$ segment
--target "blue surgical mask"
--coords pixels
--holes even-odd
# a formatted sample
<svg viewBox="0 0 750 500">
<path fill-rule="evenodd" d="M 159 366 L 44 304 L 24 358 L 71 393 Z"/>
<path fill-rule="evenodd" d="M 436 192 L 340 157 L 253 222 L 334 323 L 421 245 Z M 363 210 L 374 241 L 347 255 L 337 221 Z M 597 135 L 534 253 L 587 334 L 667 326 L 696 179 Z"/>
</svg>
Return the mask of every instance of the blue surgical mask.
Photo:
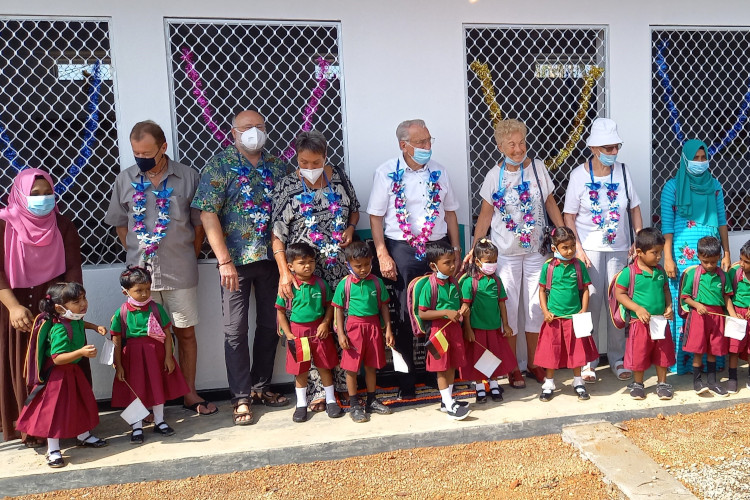
<svg viewBox="0 0 750 500">
<path fill-rule="evenodd" d="M 560 251 L 555 251 L 554 253 L 554 257 L 561 261 L 562 261 L 566 262 L 570 260 L 563 257 L 559 252 Z"/>
<path fill-rule="evenodd" d="M 428 150 L 414 147 L 414 153 L 412 158 L 417 164 L 424 165 L 428 163 L 431 157 L 431 150 Z"/>
<path fill-rule="evenodd" d="M 54 195 L 47 195 L 35 196 L 31 195 L 26 197 L 27 199 L 27 209 L 33 214 L 40 217 L 48 215 L 55 207 L 55 199 Z"/>
<path fill-rule="evenodd" d="M 612 155 L 608 155 L 600 152 L 599 157 L 599 161 L 605 166 L 610 166 L 614 165 L 615 162 L 617 157 L 617 154 Z"/>
<path fill-rule="evenodd" d="M 687 160 L 685 157 L 687 164 L 686 170 L 692 175 L 699 175 L 706 171 L 709 167 L 709 160 L 703 161 L 699 161 Z"/>
<path fill-rule="evenodd" d="M 522 165 L 525 161 L 527 157 L 528 156 L 524 156 L 522 160 L 520 162 L 516 162 L 506 156 L 505 161 L 506 164 L 512 166 L 517 166 Z"/>
<path fill-rule="evenodd" d="M 446 280 L 450 278 L 450 276 L 443 273 L 439 270 L 436 270 L 436 277 L 441 280 Z"/>
</svg>

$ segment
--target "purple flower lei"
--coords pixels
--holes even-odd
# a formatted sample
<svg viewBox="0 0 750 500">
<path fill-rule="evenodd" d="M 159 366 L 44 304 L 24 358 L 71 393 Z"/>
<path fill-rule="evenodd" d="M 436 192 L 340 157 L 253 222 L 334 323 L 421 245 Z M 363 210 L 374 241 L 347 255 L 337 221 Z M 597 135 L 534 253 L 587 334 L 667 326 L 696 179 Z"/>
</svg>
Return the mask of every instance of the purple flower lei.
<svg viewBox="0 0 750 500">
<path fill-rule="evenodd" d="M 135 190 L 133 197 L 133 231 L 136 235 L 143 250 L 145 260 L 150 261 L 155 255 L 158 249 L 160 241 L 165 237 L 168 225 L 171 219 L 169 215 L 170 202 L 169 198 L 173 190 L 172 188 L 167 188 L 167 179 L 165 179 L 162 185 L 162 189 L 157 191 L 152 191 L 156 197 L 157 219 L 154 228 L 153 233 L 149 233 L 146 229 L 145 223 L 146 213 L 146 199 L 145 192 L 151 185 L 149 181 L 145 181 L 141 175 L 141 183 L 131 183 Z"/>
<path fill-rule="evenodd" d="M 339 251 L 344 238 L 343 234 L 346 228 L 346 221 L 343 215 L 343 208 L 340 203 L 342 196 L 334 191 L 325 173 L 323 173 L 328 186 L 328 191 L 325 195 L 329 203 L 328 210 L 334 217 L 334 225 L 330 244 L 325 242 L 325 237 L 321 231 L 317 220 L 313 214 L 314 205 L 313 205 L 315 194 L 307 188 L 304 180 L 301 180 L 303 188 L 303 192 L 294 197 L 300 202 L 300 210 L 305 219 L 305 226 L 308 228 L 310 240 L 325 258 L 325 266 L 330 269 L 336 264 Z"/>
<path fill-rule="evenodd" d="M 603 239 L 603 243 L 609 245 L 613 245 L 616 238 L 620 218 L 618 198 L 618 191 L 619 183 L 612 182 L 614 166 L 611 167 L 610 178 L 610 182 L 604 184 L 607 190 L 606 194 L 608 199 L 607 218 L 603 218 L 603 211 L 599 201 L 599 191 L 602 187 L 602 183 L 595 182 L 593 172 L 592 161 L 590 158 L 589 163 L 589 170 L 591 182 L 584 185 L 589 189 L 589 196 L 591 203 L 591 210 L 592 222 L 600 229 L 604 231 Z"/>
<path fill-rule="evenodd" d="M 272 205 L 272 191 L 274 187 L 273 172 L 266 167 L 254 169 L 260 174 L 262 180 L 261 183 L 263 190 L 262 195 L 263 199 L 260 204 L 256 204 L 253 198 L 253 189 L 250 182 L 251 169 L 241 165 L 241 157 L 240 160 L 240 166 L 231 168 L 238 176 L 237 180 L 243 200 L 242 207 L 255 225 L 254 229 L 257 235 L 264 236 L 268 227 Z"/>
<path fill-rule="evenodd" d="M 502 185 L 505 169 L 505 160 L 500 169 L 498 189 L 492 196 L 493 200 L 493 204 L 497 210 L 507 230 L 515 234 L 519 240 L 519 245 L 523 248 L 527 249 L 531 247 L 531 237 L 536 223 L 533 212 L 533 204 L 531 200 L 530 185 L 530 181 L 524 181 L 524 169 L 521 165 L 521 183 L 515 187 L 519 194 L 520 210 L 523 214 L 521 224 L 514 221 L 511 216 L 506 210 L 505 189 Z"/>
</svg>

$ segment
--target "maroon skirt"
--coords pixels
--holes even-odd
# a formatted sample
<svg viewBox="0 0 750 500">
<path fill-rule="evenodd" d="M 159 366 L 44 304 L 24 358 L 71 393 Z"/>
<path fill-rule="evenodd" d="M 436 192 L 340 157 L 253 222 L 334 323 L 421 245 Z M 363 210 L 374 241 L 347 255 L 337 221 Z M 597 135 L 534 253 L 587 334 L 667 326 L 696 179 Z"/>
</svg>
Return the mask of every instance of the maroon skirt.
<svg viewBox="0 0 750 500">
<path fill-rule="evenodd" d="M 592 336 L 580 338 L 575 337 L 572 319 L 564 318 L 555 318 L 551 323 L 543 322 L 534 358 L 534 365 L 549 369 L 579 368 L 598 358 L 599 354 Z"/>
<path fill-rule="evenodd" d="M 190 391 L 175 359 L 175 368 L 170 375 L 164 367 L 165 357 L 165 348 L 163 343 L 157 341 L 150 337 L 134 337 L 128 338 L 122 354 L 122 361 L 126 380 L 130 387 L 125 383 L 120 381 L 115 377 L 113 384 L 111 407 L 127 407 L 135 398 L 133 391 L 147 408 L 184 396 Z"/>
<path fill-rule="evenodd" d="M 426 354 L 426 370 L 429 372 L 440 372 L 449 370 L 459 368 L 465 365 L 465 351 L 462 328 L 459 323 L 452 323 L 442 330 L 448 344 L 448 351 L 439 359 L 435 359 L 433 355 L 428 351 Z M 437 319 L 432 321 L 431 329 L 429 337 L 431 340 L 437 332 L 450 321 L 446 319 Z"/>
<path fill-rule="evenodd" d="M 16 427 L 19 431 L 35 436 L 54 438 L 71 438 L 93 429 L 99 424 L 98 408 L 90 383 L 86 378 L 82 369 L 74 363 L 53 366 L 46 383 L 27 406 L 22 408 Z"/>
<path fill-rule="evenodd" d="M 472 380 L 479 381 L 488 379 L 493 379 L 500 376 L 509 374 L 517 368 L 517 360 L 506 338 L 504 337 L 501 329 L 491 330 L 473 329 L 475 336 L 475 342 L 464 342 L 465 348 L 466 363 L 460 370 L 460 377 L 464 380 Z M 496 368 L 492 375 L 488 377 L 474 368 L 475 364 L 485 352 L 485 348 L 501 360 L 501 364 Z"/>
</svg>

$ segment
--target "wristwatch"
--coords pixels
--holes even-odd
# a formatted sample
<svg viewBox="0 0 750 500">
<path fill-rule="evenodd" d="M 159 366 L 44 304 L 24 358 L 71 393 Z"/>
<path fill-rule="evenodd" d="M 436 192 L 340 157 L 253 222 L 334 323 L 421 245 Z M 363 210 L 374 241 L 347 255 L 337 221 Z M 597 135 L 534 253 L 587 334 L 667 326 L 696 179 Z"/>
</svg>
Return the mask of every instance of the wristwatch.
<svg viewBox="0 0 750 500">
<path fill-rule="evenodd" d="M 460 246 L 454 246 L 453 249 L 454 252 L 461 252 L 461 250 L 462 250 Z"/>
</svg>

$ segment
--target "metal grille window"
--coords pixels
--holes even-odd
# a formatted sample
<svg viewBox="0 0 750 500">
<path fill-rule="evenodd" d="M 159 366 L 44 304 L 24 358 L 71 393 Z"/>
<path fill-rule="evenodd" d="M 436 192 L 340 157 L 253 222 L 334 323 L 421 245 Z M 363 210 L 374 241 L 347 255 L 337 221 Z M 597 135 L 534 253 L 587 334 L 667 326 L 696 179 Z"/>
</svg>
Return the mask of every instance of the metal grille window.
<svg viewBox="0 0 750 500">
<path fill-rule="evenodd" d="M 723 185 L 729 230 L 750 230 L 750 200 L 748 160 L 748 139 L 747 120 L 750 109 L 750 28 L 739 29 L 671 27 L 652 27 L 652 107 L 651 200 L 653 223 L 658 224 L 660 220 L 660 197 L 665 182 L 677 174 L 683 140 L 697 138 L 709 145 L 710 171 Z"/>
<path fill-rule="evenodd" d="M 57 185 L 58 205 L 62 212 L 73 219 L 81 238 L 83 260 L 85 264 L 113 263 L 122 259 L 124 255 L 110 228 L 103 223 L 111 187 L 118 172 L 119 157 L 116 129 L 115 97 L 109 35 L 109 23 L 105 20 L 41 19 L 25 19 L 0 17 L 0 184 L 4 199 L 18 170 L 28 166 L 40 167 L 50 172 Z"/>
<path fill-rule="evenodd" d="M 557 201 L 562 204 L 570 170 L 582 162 L 585 155 L 585 137 L 593 118 L 606 115 L 606 49 L 607 32 L 605 27 L 535 27 L 466 25 L 464 32 L 464 40 L 466 60 L 468 159 L 470 167 L 470 196 L 473 216 L 477 216 L 481 206 L 479 191 L 487 173 L 502 158 L 495 143 L 493 120 L 497 118 L 516 118 L 524 122 L 528 128 L 527 142 L 530 156 L 545 161 L 555 184 Z"/>
</svg>

